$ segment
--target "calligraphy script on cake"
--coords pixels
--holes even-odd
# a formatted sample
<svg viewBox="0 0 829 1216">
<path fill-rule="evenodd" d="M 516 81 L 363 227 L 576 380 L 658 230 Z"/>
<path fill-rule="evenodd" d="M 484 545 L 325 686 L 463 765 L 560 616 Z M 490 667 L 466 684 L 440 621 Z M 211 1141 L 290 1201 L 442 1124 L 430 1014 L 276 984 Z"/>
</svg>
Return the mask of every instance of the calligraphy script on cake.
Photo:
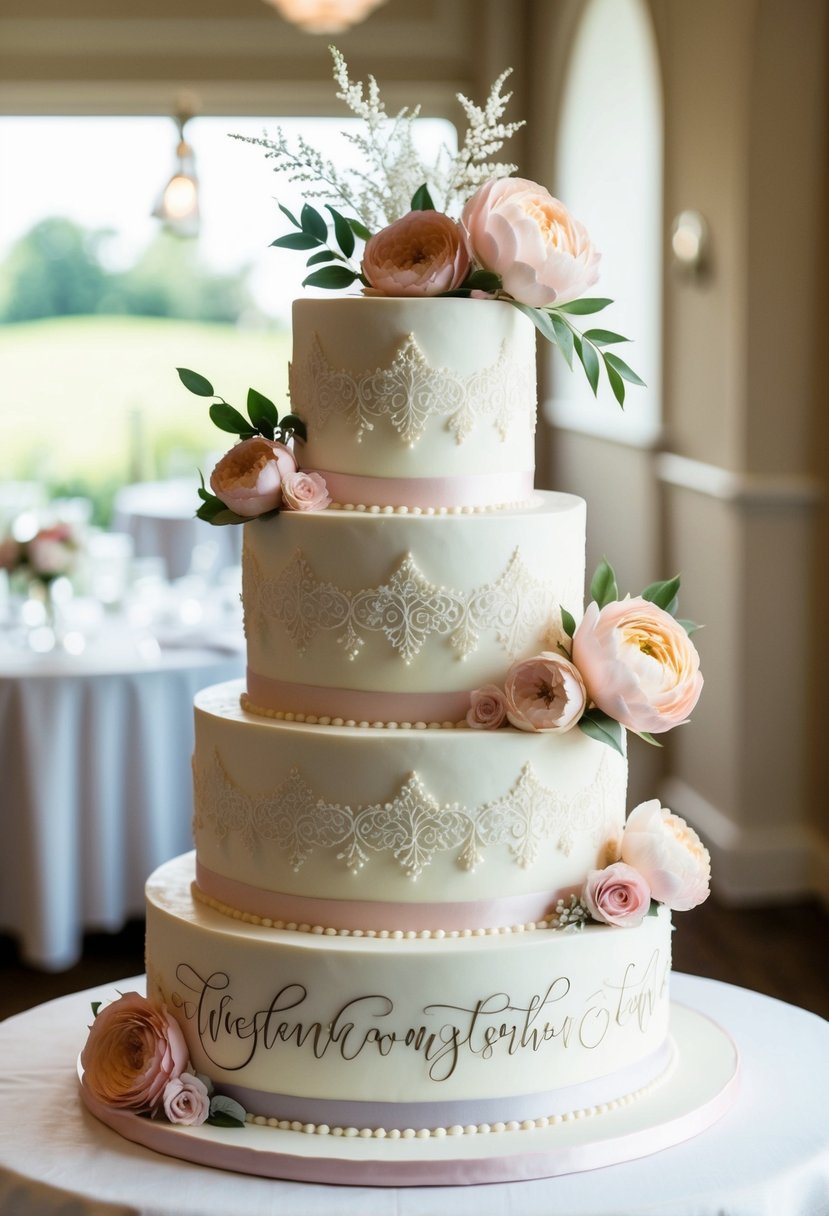
<svg viewBox="0 0 829 1216">
<path fill-rule="evenodd" d="M 432 1002 L 423 1005 L 424 1023 L 406 1027 L 394 1026 L 395 1003 L 388 996 L 376 993 L 358 996 L 333 1009 L 330 1019 L 296 1016 L 310 996 L 302 983 L 283 984 L 263 1010 L 241 1011 L 232 993 L 229 974 L 218 970 L 204 976 L 192 965 L 182 962 L 176 969 L 177 980 L 190 995 L 174 992 L 172 1002 L 195 1027 L 202 1050 L 215 1066 L 232 1073 L 248 1067 L 259 1053 L 306 1047 L 317 1061 L 331 1053 L 346 1061 L 357 1060 L 366 1052 L 384 1057 L 402 1048 L 422 1054 L 431 1081 L 440 1082 L 450 1079 L 464 1055 L 485 1061 L 505 1053 L 512 1057 L 522 1051 L 540 1052 L 547 1044 L 566 1050 L 574 1045 L 589 1050 L 598 1047 L 615 1028 L 631 1027 L 645 1033 L 665 980 L 666 968 L 656 949 L 643 968 L 627 963 L 617 983 L 607 981 L 575 1012 L 567 1012 L 562 1004 L 573 988 L 568 977 L 559 976 L 521 1002 L 496 990 L 466 1007 Z"/>
</svg>

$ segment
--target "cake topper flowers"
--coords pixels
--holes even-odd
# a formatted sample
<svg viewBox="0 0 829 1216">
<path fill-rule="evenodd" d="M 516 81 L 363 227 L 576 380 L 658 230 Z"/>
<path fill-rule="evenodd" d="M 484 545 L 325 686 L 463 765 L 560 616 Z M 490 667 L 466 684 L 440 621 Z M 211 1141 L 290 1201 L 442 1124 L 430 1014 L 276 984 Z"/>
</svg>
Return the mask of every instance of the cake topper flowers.
<svg viewBox="0 0 829 1216">
<path fill-rule="evenodd" d="M 264 148 L 276 171 L 305 186 L 308 196 L 320 200 L 329 215 L 306 201 L 298 216 L 281 203 L 277 205 L 294 230 L 273 240 L 273 246 L 308 253 L 305 286 L 337 290 L 357 285 L 368 295 L 430 297 L 445 295 L 504 300 L 526 313 L 543 337 L 560 349 L 570 367 L 577 357 L 595 396 L 603 366 L 615 399 L 623 407 L 627 383 L 644 383 L 625 361 L 608 349 L 628 339 L 606 328 L 577 329 L 571 317 L 597 313 L 613 301 L 583 294 L 597 282 L 600 256 L 584 226 L 540 184 L 512 176 L 517 165 L 491 160 L 524 123 L 502 121 L 511 94 L 501 92 L 511 70 L 499 75 L 483 108 L 458 94 L 468 125 L 457 154 L 443 148 L 432 166 L 421 162 L 412 134 L 420 107 L 404 108 L 393 116 L 386 113 L 375 77 L 353 83 L 341 52 L 331 47 L 338 98 L 365 124 L 363 133 L 343 133 L 357 153 L 358 167 L 342 173 L 301 137 L 293 147 L 279 128 L 274 139 L 233 136 Z M 356 242 L 365 242 L 360 256 Z"/>
</svg>

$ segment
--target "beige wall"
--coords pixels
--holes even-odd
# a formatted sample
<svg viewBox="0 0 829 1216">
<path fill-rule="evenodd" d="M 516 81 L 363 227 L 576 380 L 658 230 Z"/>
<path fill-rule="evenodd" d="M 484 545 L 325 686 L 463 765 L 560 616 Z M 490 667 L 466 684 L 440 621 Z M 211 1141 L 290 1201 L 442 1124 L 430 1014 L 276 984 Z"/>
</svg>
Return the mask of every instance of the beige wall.
<svg viewBox="0 0 829 1216">
<path fill-rule="evenodd" d="M 663 433 L 643 447 L 594 437 L 575 429 L 540 428 L 539 480 L 581 493 L 590 501 L 590 562 L 606 551 L 632 588 L 680 568 L 684 577 L 683 612 L 707 623 L 699 639 L 707 690 L 690 727 L 674 732 L 662 754 L 635 748 L 631 791 L 637 799 L 658 790 L 704 831 L 713 847 L 719 894 L 738 901 L 818 890 L 829 900 L 829 799 L 822 689 L 829 685 L 829 649 L 824 644 L 829 588 L 829 531 L 825 507 L 829 438 L 823 374 L 825 335 L 829 330 L 827 208 L 829 5 L 825 0 L 645 0 L 658 44 L 665 108 L 665 246 L 671 216 L 690 206 L 705 214 L 711 229 L 711 273 L 697 281 L 680 280 L 665 259 Z M 331 111 L 332 97 L 326 42 L 289 29 L 261 0 L 20 0 L 4 0 L 0 14 L 0 113 L 172 112 L 182 87 L 193 90 L 204 112 L 307 113 Z M 513 115 L 529 118 L 528 132 L 513 143 L 523 174 L 551 183 L 563 73 L 586 0 L 389 0 L 366 24 L 337 39 L 357 75 L 374 71 L 394 103 L 422 99 L 426 112 L 456 115 L 456 89 L 480 99 L 503 66 L 515 66 Z M 551 392 L 546 361 L 542 391 Z"/>
</svg>

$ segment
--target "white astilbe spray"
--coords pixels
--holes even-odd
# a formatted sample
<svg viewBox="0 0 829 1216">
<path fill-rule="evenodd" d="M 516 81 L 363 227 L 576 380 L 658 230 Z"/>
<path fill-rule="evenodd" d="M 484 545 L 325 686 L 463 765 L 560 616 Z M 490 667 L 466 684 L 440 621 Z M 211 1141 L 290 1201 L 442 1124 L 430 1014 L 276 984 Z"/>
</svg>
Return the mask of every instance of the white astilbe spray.
<svg viewBox="0 0 829 1216">
<path fill-rule="evenodd" d="M 266 157 L 275 161 L 274 172 L 284 173 L 290 182 L 305 184 L 307 195 L 345 210 L 373 233 L 409 212 L 414 193 L 425 183 L 437 209 L 458 215 L 465 201 L 484 180 L 513 174 L 517 166 L 489 160 L 524 123 L 502 123 L 502 115 L 512 95 L 500 92 L 511 68 L 501 74 L 492 87 L 485 106 L 479 107 L 458 93 L 469 124 L 460 150 L 454 156 L 443 147 L 434 166 L 424 166 L 414 143 L 413 126 L 421 107 L 404 108 L 392 117 L 386 111 L 376 79 L 369 74 L 367 83 L 350 81 L 346 61 L 337 48 L 331 47 L 337 96 L 364 125 L 364 132 L 342 132 L 358 153 L 360 167 L 340 171 L 301 137 L 291 147 L 281 127 L 277 129 L 276 138 L 232 136 L 264 148 Z"/>
</svg>

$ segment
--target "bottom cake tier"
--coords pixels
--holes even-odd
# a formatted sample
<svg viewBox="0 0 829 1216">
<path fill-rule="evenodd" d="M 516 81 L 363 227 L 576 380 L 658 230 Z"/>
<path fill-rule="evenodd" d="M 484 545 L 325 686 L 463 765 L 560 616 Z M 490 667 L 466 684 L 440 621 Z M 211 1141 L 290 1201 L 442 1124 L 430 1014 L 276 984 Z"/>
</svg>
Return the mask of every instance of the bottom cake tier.
<svg viewBox="0 0 829 1216">
<path fill-rule="evenodd" d="M 544 928 L 493 934 L 465 930 L 431 935 L 288 930 L 229 917 L 193 898 L 194 854 L 161 866 L 147 883 L 147 947 L 148 997 L 165 1003 L 182 1026 L 194 1068 L 209 1077 L 218 1091 L 239 1101 L 254 1119 L 282 1129 L 337 1135 L 440 1136 L 500 1127 L 530 1129 L 557 1120 L 608 1113 L 655 1089 L 674 1066 L 669 1028 L 670 915 L 664 908 L 629 930 L 597 925 L 565 930 Z"/>
</svg>

